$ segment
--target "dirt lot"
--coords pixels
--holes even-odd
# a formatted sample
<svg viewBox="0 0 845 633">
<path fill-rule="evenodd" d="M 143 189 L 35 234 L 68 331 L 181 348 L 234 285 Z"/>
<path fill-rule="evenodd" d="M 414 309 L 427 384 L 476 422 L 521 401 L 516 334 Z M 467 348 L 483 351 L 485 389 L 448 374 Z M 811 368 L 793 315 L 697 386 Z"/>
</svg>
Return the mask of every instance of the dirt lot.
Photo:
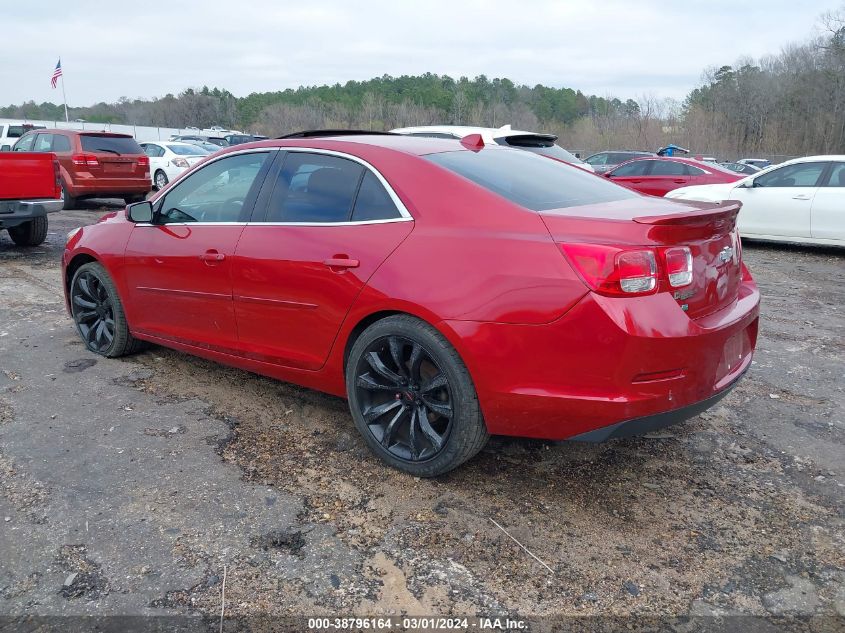
<svg viewBox="0 0 845 633">
<path fill-rule="evenodd" d="M 227 614 L 473 614 L 666 616 L 696 614 L 819 615 L 835 629 L 845 608 L 845 251 L 746 244 L 744 254 L 763 292 L 761 337 L 754 366 L 740 386 L 714 409 L 685 424 L 645 438 L 592 445 L 497 439 L 465 467 L 438 480 L 417 480 L 384 467 L 370 455 L 355 431 L 344 401 L 159 348 L 120 361 L 96 358 L 85 350 L 63 308 L 58 262 L 68 229 L 95 221 L 101 211 L 90 202 L 86 209 L 53 215 L 48 243 L 32 250 L 15 248 L 4 233 L 0 238 L 0 569 L 0 615 L 135 614 L 219 613 L 225 572 Z M 539 564 L 496 526 L 494 520 L 553 570 Z"/>
</svg>

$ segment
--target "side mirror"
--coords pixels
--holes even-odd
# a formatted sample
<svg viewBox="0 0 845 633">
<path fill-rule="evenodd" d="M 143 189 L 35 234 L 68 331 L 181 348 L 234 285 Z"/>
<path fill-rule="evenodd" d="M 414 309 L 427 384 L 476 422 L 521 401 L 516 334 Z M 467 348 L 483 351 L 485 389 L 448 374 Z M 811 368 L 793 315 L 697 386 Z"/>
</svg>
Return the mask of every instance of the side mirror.
<svg viewBox="0 0 845 633">
<path fill-rule="evenodd" d="M 137 203 L 131 204 L 127 206 L 127 216 L 130 221 L 137 223 L 147 223 L 152 222 L 153 216 L 153 204 L 149 201 L 143 201 Z"/>
<path fill-rule="evenodd" d="M 753 182 L 754 183 L 753 179 L 750 179 L 742 181 L 738 184 L 737 184 L 736 188 L 753 188 L 754 186 Z"/>
</svg>

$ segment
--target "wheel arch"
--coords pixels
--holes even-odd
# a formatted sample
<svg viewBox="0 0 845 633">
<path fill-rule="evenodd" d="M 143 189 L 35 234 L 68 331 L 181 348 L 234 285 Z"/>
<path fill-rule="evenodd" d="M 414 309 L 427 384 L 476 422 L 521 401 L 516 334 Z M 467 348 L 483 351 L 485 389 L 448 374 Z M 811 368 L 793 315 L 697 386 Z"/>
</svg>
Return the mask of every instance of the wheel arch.
<svg viewBox="0 0 845 633">
<path fill-rule="evenodd" d="M 82 265 L 93 262 L 97 262 L 102 263 L 98 259 L 91 254 L 86 252 L 81 252 L 73 256 L 65 268 L 64 291 L 65 289 L 66 306 L 70 312 L 70 288 L 71 282 L 75 273 Z"/>
</svg>

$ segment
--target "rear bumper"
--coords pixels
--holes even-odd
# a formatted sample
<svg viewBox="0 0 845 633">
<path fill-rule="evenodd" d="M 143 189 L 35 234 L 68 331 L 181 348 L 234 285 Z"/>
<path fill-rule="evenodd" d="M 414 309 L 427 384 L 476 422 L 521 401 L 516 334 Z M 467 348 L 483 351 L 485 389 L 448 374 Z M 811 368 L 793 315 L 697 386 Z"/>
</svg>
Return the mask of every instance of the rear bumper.
<svg viewBox="0 0 845 633">
<path fill-rule="evenodd" d="M 41 216 L 62 210 L 63 204 L 63 200 L 46 199 L 48 200 L 14 201 L 0 201 L 0 227 L 7 228 L 13 227 Z"/>
<path fill-rule="evenodd" d="M 715 405 L 733 389 L 747 370 L 747 367 L 731 384 L 722 391 L 702 401 L 673 410 L 625 421 L 590 431 L 568 438 L 569 441 L 575 441 L 596 443 L 614 439 L 638 436 L 664 428 L 687 420 L 705 411 Z"/>
<path fill-rule="evenodd" d="M 122 197 L 126 195 L 138 195 L 145 194 L 152 190 L 152 183 L 149 174 L 144 178 L 138 176 L 125 178 L 110 178 L 98 177 L 82 172 L 74 175 L 66 185 L 70 195 L 74 197 Z"/>
<path fill-rule="evenodd" d="M 606 298 L 590 293 L 561 318 L 547 325 L 520 325 L 454 321 L 444 322 L 455 334 L 455 342 L 472 375 L 489 433 L 555 440 L 577 438 L 595 441 L 659 427 L 697 414 L 725 395 L 750 365 L 756 343 L 759 318 L 759 293 L 752 280 L 745 280 L 735 303 L 719 312 L 691 320 L 668 293 L 629 299 Z"/>
</svg>

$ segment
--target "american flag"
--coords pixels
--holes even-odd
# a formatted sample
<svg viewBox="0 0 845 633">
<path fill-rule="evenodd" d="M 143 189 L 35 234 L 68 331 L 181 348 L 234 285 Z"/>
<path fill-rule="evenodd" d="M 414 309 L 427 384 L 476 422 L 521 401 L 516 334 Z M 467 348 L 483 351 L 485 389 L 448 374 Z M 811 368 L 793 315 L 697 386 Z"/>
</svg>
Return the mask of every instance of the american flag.
<svg viewBox="0 0 845 633">
<path fill-rule="evenodd" d="M 58 79 L 62 76 L 61 62 L 60 58 L 57 63 L 51 79 L 51 85 L 54 90 L 57 84 Z"/>
</svg>

